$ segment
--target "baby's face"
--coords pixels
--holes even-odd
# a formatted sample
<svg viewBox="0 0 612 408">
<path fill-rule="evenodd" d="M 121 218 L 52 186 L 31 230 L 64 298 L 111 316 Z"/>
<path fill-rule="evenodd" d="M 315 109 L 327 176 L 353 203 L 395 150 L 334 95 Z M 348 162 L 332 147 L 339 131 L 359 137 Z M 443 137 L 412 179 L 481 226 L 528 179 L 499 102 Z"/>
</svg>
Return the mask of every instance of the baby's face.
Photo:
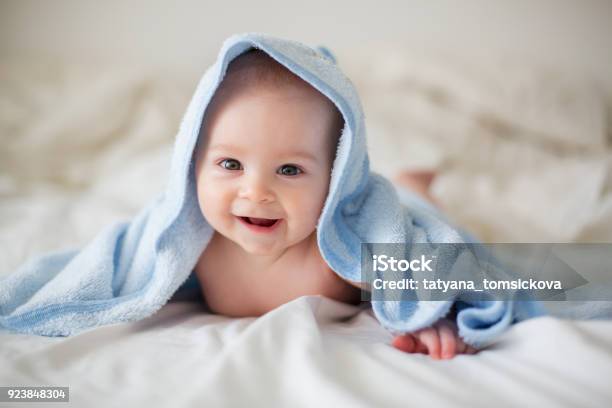
<svg viewBox="0 0 612 408">
<path fill-rule="evenodd" d="M 313 234 L 327 195 L 336 141 L 332 103 L 313 89 L 305 87 L 280 87 L 274 90 L 264 87 L 255 90 L 233 91 L 217 99 L 207 114 L 202 136 L 206 138 L 196 164 L 197 193 L 200 207 L 205 218 L 217 232 L 241 246 L 247 252 L 258 255 L 280 255 L 286 249 L 299 243 Z"/>
</svg>

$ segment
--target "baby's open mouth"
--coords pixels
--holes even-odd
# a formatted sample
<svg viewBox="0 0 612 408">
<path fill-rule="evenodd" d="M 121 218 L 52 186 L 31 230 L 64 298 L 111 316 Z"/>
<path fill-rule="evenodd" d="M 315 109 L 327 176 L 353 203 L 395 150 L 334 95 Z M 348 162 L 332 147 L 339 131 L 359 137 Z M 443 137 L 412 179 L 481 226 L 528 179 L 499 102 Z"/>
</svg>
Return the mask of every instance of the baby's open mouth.
<svg viewBox="0 0 612 408">
<path fill-rule="evenodd" d="M 252 217 L 238 217 L 240 218 L 244 221 L 249 224 L 255 225 L 263 227 L 270 227 L 276 224 L 279 220 L 277 219 L 256 218 Z"/>
</svg>

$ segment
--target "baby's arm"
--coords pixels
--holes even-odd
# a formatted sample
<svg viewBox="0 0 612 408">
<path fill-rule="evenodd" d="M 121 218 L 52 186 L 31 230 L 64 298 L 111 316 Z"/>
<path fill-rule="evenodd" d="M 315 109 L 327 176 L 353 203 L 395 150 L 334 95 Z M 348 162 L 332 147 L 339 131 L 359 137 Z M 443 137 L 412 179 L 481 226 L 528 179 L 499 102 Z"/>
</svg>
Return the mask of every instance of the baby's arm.
<svg viewBox="0 0 612 408">
<path fill-rule="evenodd" d="M 457 354 L 472 354 L 476 352 L 476 349 L 464 343 L 462 339 L 458 336 L 457 328 L 454 322 L 448 319 L 442 319 L 432 326 L 412 333 L 396 336 L 392 342 L 393 346 L 400 350 L 410 353 L 417 353 L 428 354 L 435 359 L 449 359 L 453 357 Z M 436 175 L 435 172 L 425 171 L 418 172 L 412 171 L 404 171 L 397 175 L 395 181 L 399 184 L 416 192 L 434 204 L 437 204 L 435 200 L 431 195 L 429 191 L 430 186 Z"/>
<path fill-rule="evenodd" d="M 393 346 L 402 351 L 410 353 L 417 353 L 428 354 L 435 359 L 451 359 L 457 354 L 474 354 L 477 350 L 465 343 L 458 335 L 455 323 L 451 320 L 445 318 L 440 320 L 433 326 L 415 332 L 397 336 L 392 341 Z"/>
</svg>

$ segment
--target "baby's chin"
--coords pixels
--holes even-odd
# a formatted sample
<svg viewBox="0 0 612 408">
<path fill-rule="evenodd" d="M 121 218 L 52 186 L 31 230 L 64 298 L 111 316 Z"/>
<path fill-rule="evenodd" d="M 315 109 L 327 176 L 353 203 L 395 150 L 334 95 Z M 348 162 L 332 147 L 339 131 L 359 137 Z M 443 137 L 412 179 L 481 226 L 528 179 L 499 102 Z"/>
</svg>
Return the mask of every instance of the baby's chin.
<svg viewBox="0 0 612 408">
<path fill-rule="evenodd" d="M 248 254 L 254 256 L 268 257 L 277 256 L 281 255 L 286 249 L 286 247 L 281 247 L 275 246 L 271 247 L 258 245 L 251 245 L 240 243 L 237 244 Z"/>
<path fill-rule="evenodd" d="M 283 253 L 299 244 L 303 240 L 299 240 L 297 243 L 291 242 L 286 242 L 281 239 L 276 239 L 268 241 L 262 239 L 261 242 L 246 240 L 239 242 L 233 241 L 247 253 L 254 256 L 271 257 L 283 255 Z"/>
<path fill-rule="evenodd" d="M 294 234 L 293 238 L 288 237 L 284 229 L 274 234 L 270 235 L 257 236 L 251 233 L 240 230 L 229 230 L 227 234 L 219 231 L 220 234 L 239 247 L 246 253 L 253 256 L 270 257 L 280 256 L 288 250 L 295 247 L 303 245 L 309 245 L 314 238 L 316 243 L 316 229 L 312 227 L 312 231 L 309 230 L 301 234 Z"/>
<path fill-rule="evenodd" d="M 265 237 L 260 238 L 256 237 L 232 236 L 227 237 L 227 238 L 249 255 L 258 256 L 270 256 L 281 253 L 283 252 L 286 246 L 281 243 L 279 238 Z"/>
</svg>

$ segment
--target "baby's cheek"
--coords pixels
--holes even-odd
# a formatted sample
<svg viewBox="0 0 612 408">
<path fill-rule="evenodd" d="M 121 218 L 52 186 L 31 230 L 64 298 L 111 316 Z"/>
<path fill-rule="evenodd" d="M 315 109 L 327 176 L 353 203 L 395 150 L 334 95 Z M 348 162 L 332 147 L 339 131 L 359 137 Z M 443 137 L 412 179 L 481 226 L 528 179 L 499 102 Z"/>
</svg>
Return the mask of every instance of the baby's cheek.
<svg viewBox="0 0 612 408">
<path fill-rule="evenodd" d="M 309 205 L 315 213 L 320 213 L 327 197 L 329 186 L 329 177 L 324 177 L 320 176 L 315 180 L 314 180 L 311 187 L 309 191 L 308 197 Z"/>
<path fill-rule="evenodd" d="M 324 205 L 327 197 L 327 188 L 323 191 L 319 190 L 317 195 L 313 195 L 310 205 L 310 211 L 311 217 L 315 226 L 323 210 Z"/>
<path fill-rule="evenodd" d="M 229 213 L 229 209 L 226 204 L 226 200 L 220 188 L 216 188 L 214 183 L 209 183 L 211 184 L 199 186 L 198 191 L 198 200 L 200 209 L 202 214 L 213 227 L 221 221 L 225 213 Z"/>
<path fill-rule="evenodd" d="M 308 235 L 316 228 L 316 224 L 320 214 L 321 210 L 320 206 L 312 202 L 312 197 L 304 197 L 292 205 L 291 211 L 291 215 L 293 219 L 293 223 L 300 231 L 302 235 Z"/>
</svg>

